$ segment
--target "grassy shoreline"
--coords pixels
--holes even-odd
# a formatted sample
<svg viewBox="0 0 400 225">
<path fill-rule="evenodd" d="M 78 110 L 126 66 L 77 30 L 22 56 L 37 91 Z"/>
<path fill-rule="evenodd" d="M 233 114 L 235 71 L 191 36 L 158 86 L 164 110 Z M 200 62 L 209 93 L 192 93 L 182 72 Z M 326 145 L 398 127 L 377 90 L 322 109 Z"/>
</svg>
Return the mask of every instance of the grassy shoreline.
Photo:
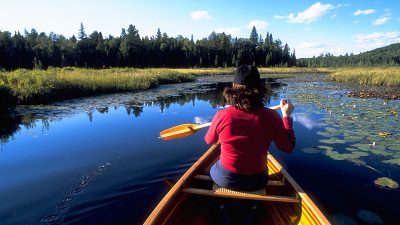
<svg viewBox="0 0 400 225">
<path fill-rule="evenodd" d="M 337 82 L 358 84 L 363 85 L 368 85 L 391 86 L 400 86 L 400 67 L 371 67 L 367 68 L 345 68 L 333 69 L 329 75 L 328 80 Z"/>
<path fill-rule="evenodd" d="M 143 90 L 155 87 L 161 84 L 172 83 L 190 82 L 195 80 L 197 76 L 233 74 L 235 68 L 204 68 L 184 69 L 162 68 L 150 68 L 144 69 L 132 68 L 88 69 L 67 67 L 65 68 L 50 68 L 46 70 L 34 70 L 20 69 L 10 72 L 0 72 L 0 93 L 3 93 L 0 97 L 4 100 L 5 96 L 18 104 L 34 104 L 47 102 L 66 98 L 98 94 Z M 321 73 L 320 69 L 300 68 L 260 68 L 261 73 L 287 74 L 304 73 Z"/>
<path fill-rule="evenodd" d="M 58 100 L 100 94 L 143 90 L 156 87 L 161 84 L 187 82 L 194 81 L 197 76 L 212 75 L 219 75 L 234 74 L 234 68 L 198 68 L 184 69 L 164 68 L 148 68 L 144 69 L 132 68 L 90 69 L 67 67 L 65 68 L 50 68 L 46 70 L 32 70 L 20 69 L 10 72 L 0 72 L 0 111 L 5 108 L 11 108 L 18 104 L 40 104 Z M 260 73 L 267 74 L 277 78 L 299 74 L 329 74 L 328 79 L 332 81 L 362 84 L 400 86 L 400 68 L 259 68 Z"/>
</svg>

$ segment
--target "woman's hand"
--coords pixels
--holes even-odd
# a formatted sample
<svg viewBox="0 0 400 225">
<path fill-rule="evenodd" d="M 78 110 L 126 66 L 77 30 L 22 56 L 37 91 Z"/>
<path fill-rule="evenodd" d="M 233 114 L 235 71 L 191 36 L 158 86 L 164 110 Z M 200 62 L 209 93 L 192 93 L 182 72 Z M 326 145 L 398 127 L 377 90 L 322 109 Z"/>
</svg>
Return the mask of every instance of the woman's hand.
<svg viewBox="0 0 400 225">
<path fill-rule="evenodd" d="M 283 118 L 284 117 L 290 117 L 290 116 L 294 110 L 295 107 L 294 106 L 288 99 L 284 99 L 286 100 L 281 100 L 280 102 L 280 106 Z"/>
</svg>

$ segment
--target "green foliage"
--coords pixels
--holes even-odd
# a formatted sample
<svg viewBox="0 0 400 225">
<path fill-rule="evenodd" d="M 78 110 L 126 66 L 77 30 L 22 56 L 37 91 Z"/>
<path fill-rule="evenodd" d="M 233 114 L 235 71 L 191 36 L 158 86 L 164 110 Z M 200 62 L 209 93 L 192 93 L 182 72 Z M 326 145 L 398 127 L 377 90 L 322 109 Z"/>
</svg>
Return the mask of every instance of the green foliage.
<svg viewBox="0 0 400 225">
<path fill-rule="evenodd" d="M 127 30 L 123 29 L 120 37 L 103 37 L 101 32 L 95 31 L 89 35 L 85 33 L 84 27 L 81 22 L 77 38 L 74 36 L 67 38 L 62 35 L 39 33 L 32 28 L 31 32 L 26 31 L 24 35 L 17 33 L 13 35 L 9 32 L 0 32 L 0 67 L 10 70 L 21 68 L 32 69 L 45 69 L 50 66 L 57 67 L 65 67 L 69 66 L 90 68 L 141 67 L 178 67 L 182 68 L 205 67 L 230 67 L 245 63 L 260 66 L 296 66 L 296 59 L 294 53 L 290 56 L 288 45 L 282 46 L 282 42 L 278 39 L 274 40 L 271 33 L 267 33 L 265 41 L 260 38 L 254 27 L 249 38 L 234 38 L 224 33 L 212 32 L 208 38 L 204 38 L 195 42 L 192 38 L 185 38 L 180 35 L 174 39 L 158 29 L 155 37 L 141 37 L 137 28 L 130 24 Z"/>
<path fill-rule="evenodd" d="M 329 75 L 329 79 L 333 81 L 339 82 L 352 83 L 366 85 L 366 84 L 373 85 L 396 86 L 400 86 L 400 67 L 391 67 L 387 68 L 344 68 L 338 69 Z"/>
<path fill-rule="evenodd" d="M 355 55 L 351 54 L 349 55 L 347 54 L 343 56 L 334 56 L 330 54 L 321 55 L 317 57 L 298 59 L 296 64 L 301 67 L 355 67 L 388 66 L 400 66 L 400 43 L 391 44 L 391 45 L 362 53 Z"/>
</svg>

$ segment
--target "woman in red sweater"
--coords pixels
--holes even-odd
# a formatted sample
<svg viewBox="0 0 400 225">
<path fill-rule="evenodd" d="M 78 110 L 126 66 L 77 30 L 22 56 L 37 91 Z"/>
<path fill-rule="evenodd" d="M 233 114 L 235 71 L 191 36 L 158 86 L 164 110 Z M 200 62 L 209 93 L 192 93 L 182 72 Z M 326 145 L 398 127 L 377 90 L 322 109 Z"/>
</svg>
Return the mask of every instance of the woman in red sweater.
<svg viewBox="0 0 400 225">
<path fill-rule="evenodd" d="M 262 189 L 268 181 L 268 174 L 267 167 L 265 163 L 265 155 L 272 141 L 273 141 L 280 150 L 289 153 L 293 151 L 295 144 L 295 137 L 290 116 L 295 107 L 287 100 L 282 100 L 280 104 L 283 120 L 275 110 L 264 107 L 264 101 L 266 89 L 264 84 L 262 84 L 258 70 L 255 66 L 241 65 L 236 71 L 232 87 L 229 87 L 224 90 L 224 97 L 231 106 L 225 109 L 218 111 L 213 118 L 212 123 L 205 137 L 205 141 L 209 144 L 216 143 L 218 140 L 221 144 L 221 152 L 220 159 L 211 167 L 210 174 L 213 180 L 217 185 L 231 189 L 241 191 L 249 191 Z"/>
</svg>

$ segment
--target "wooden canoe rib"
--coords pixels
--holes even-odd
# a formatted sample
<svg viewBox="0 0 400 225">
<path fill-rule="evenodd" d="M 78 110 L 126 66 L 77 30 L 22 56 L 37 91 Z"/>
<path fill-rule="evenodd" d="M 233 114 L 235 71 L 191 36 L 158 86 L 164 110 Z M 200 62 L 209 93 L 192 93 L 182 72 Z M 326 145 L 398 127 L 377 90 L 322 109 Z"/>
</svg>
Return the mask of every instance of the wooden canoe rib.
<svg viewBox="0 0 400 225">
<path fill-rule="evenodd" d="M 159 203 L 143 224 L 150 225 L 157 224 L 218 224 L 215 220 L 215 212 L 212 211 L 213 205 L 217 206 L 218 199 L 246 199 L 260 202 L 266 213 L 258 217 L 258 224 L 264 224 L 289 225 L 294 224 L 329 225 L 330 223 L 319 209 L 301 188 L 279 163 L 269 154 L 265 161 L 268 163 L 270 181 L 262 193 L 248 193 L 236 192 L 228 190 L 217 190 L 209 175 L 208 177 L 210 167 L 218 158 L 220 151 L 219 144 L 215 144 L 196 162 L 187 171 L 175 184 Z"/>
</svg>

